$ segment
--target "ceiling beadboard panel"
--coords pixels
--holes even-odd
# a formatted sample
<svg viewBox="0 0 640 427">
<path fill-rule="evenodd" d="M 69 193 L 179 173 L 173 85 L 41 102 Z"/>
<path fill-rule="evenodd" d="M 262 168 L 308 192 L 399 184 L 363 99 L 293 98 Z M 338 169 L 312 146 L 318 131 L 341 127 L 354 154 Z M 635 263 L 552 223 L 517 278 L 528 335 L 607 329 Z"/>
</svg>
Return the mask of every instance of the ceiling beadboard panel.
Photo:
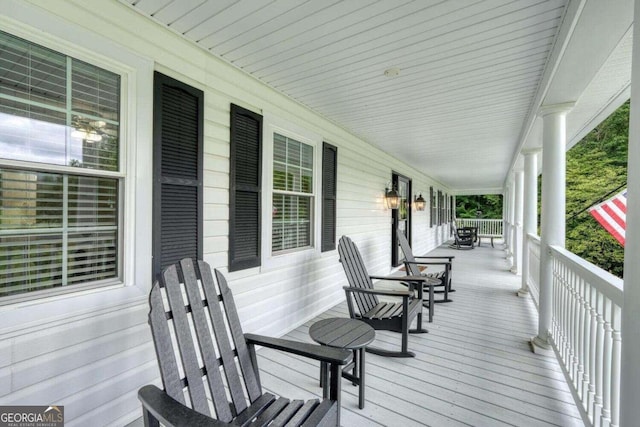
<svg viewBox="0 0 640 427">
<path fill-rule="evenodd" d="M 468 189 L 501 188 L 524 124 L 537 91 L 568 0 L 513 1 L 509 0 L 327 0 L 121 0 L 220 57 L 389 153 L 453 188 Z M 400 70 L 396 77 L 386 77 L 384 71 L 393 68 Z"/>
</svg>

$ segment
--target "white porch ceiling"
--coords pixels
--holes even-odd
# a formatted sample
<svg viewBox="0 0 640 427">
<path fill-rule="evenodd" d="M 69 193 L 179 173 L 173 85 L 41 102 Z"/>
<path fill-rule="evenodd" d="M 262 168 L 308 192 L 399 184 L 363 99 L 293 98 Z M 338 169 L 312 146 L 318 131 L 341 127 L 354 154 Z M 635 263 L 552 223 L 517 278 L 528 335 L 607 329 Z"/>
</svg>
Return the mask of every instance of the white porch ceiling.
<svg viewBox="0 0 640 427">
<path fill-rule="evenodd" d="M 569 0 L 447 0 L 306 0 L 119 0 L 169 28 L 367 141 L 455 190 L 468 193 L 499 191 L 526 136 L 536 133 L 523 131 L 533 127 L 531 112 L 537 109 L 536 100 L 561 27 L 565 24 Z M 385 77 L 384 70 L 397 67 L 401 72 L 395 77 Z M 594 64 L 594 72 L 601 70 L 600 64 Z"/>
</svg>

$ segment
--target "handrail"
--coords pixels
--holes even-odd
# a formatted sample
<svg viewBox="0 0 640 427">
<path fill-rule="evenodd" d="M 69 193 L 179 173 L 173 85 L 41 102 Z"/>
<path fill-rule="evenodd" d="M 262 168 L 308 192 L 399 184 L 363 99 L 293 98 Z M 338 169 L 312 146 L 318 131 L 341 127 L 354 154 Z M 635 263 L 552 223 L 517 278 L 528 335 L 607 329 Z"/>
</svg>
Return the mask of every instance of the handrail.
<svg viewBox="0 0 640 427">
<path fill-rule="evenodd" d="M 623 280 L 563 248 L 558 246 L 549 246 L 553 257 L 559 260 L 569 267 L 598 291 L 619 306 L 623 305 L 624 296 L 623 289 Z"/>
<path fill-rule="evenodd" d="M 550 246 L 548 261 L 552 263 L 553 279 L 551 292 L 553 296 L 551 332 L 550 336 L 555 351 L 562 362 L 565 372 L 571 380 L 569 384 L 580 401 L 583 409 L 592 426 L 619 426 L 620 384 L 621 348 L 621 318 L 623 302 L 623 284 L 622 280 L 563 248 L 558 246 Z"/>
<path fill-rule="evenodd" d="M 458 227 L 477 227 L 477 234 L 484 236 L 493 236 L 498 237 L 503 235 L 503 219 L 494 219 L 472 218 L 456 218 L 456 223 Z"/>
</svg>

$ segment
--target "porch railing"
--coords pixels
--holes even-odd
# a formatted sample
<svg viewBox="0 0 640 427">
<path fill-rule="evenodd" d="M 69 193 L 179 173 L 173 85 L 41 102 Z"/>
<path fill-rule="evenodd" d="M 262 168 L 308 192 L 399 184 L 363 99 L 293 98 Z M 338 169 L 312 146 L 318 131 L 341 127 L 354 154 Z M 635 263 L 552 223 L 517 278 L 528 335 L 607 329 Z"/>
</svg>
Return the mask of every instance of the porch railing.
<svg viewBox="0 0 640 427">
<path fill-rule="evenodd" d="M 551 336 L 553 344 L 571 380 L 571 384 L 592 424 L 596 426 L 619 426 L 621 335 L 621 309 L 623 302 L 623 281 L 563 248 L 552 246 L 550 252 L 553 265 L 553 314 Z M 530 248 L 536 244 L 530 239 Z"/>
<path fill-rule="evenodd" d="M 456 225 L 459 227 L 477 227 L 479 235 L 494 236 L 498 237 L 503 235 L 503 219 L 490 219 L 468 218 L 456 218 Z"/>
<path fill-rule="evenodd" d="M 528 248 L 529 274 L 527 282 L 530 294 L 536 305 L 539 305 L 539 292 L 540 260 L 540 237 L 534 234 L 529 234 L 526 236 Z"/>
</svg>

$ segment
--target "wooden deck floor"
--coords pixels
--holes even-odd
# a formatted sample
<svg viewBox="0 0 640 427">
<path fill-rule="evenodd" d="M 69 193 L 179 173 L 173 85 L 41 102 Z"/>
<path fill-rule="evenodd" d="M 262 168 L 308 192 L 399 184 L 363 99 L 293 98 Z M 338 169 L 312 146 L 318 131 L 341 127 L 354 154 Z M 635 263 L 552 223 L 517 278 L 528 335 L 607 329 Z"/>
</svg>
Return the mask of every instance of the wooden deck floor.
<svg viewBox="0 0 640 427">
<path fill-rule="evenodd" d="M 536 355 L 530 351 L 528 341 L 537 331 L 537 312 L 530 298 L 519 298 L 514 294 L 520 286 L 520 277 L 508 272 L 501 245 L 495 247 L 481 247 L 471 251 L 458 251 L 440 248 L 432 254 L 454 253 L 456 257 L 454 267 L 452 303 L 437 305 L 433 324 L 425 323 L 430 333 L 410 336 L 410 349 L 417 354 L 415 358 L 407 359 L 388 358 L 367 354 L 366 405 L 362 411 L 357 406 L 357 388 L 343 379 L 342 426 L 453 426 L 462 425 L 485 426 L 579 426 L 583 424 L 556 358 Z M 313 398 L 322 394 L 317 382 L 319 368 L 316 363 L 263 348 L 258 355 L 264 390 L 294 398 Z M 346 303 L 342 303 L 288 334 L 289 339 L 309 341 L 308 329 L 316 320 L 332 317 L 348 317 Z M 399 348 L 400 334 L 378 331 L 374 346 Z"/>
</svg>

